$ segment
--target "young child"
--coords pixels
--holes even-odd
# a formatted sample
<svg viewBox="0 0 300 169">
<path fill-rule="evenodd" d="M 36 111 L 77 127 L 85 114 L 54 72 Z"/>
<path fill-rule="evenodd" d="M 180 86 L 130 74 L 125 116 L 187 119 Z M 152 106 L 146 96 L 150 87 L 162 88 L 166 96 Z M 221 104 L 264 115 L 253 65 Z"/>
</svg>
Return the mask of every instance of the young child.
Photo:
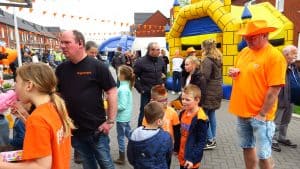
<svg viewBox="0 0 300 169">
<path fill-rule="evenodd" d="M 26 120 L 26 130 L 25 134 L 22 159 L 23 161 L 16 163 L 8 163 L 2 162 L 2 157 L 0 157 L 0 168 L 3 169 L 17 168 L 22 169 L 35 168 L 70 169 L 71 151 L 71 129 L 75 128 L 68 115 L 64 101 L 55 93 L 57 81 L 54 72 L 50 67 L 43 63 L 29 63 L 24 65 L 17 70 L 16 85 L 16 92 L 20 101 L 24 103 L 32 103 L 36 108 Z"/>
<path fill-rule="evenodd" d="M 151 99 L 152 101 L 156 101 L 162 104 L 164 109 L 165 114 L 163 120 L 164 123 L 163 124 L 162 129 L 170 134 L 173 141 L 174 143 L 174 133 L 177 134 L 180 132 L 180 124 L 177 112 L 172 108 L 173 107 L 168 106 L 168 94 L 166 88 L 162 85 L 156 85 L 152 87 L 151 92 Z M 148 125 L 145 118 L 143 120 L 143 126 L 147 126 Z M 170 168 L 171 161 L 171 157 L 169 163 L 168 161 L 168 165 Z M 180 136 L 175 136 L 178 137 Z"/>
<path fill-rule="evenodd" d="M 163 124 L 164 110 L 160 102 L 153 101 L 149 103 L 144 107 L 144 115 L 148 125 L 139 127 L 133 131 L 130 137 L 127 150 L 128 160 L 132 166 L 136 169 L 168 169 L 168 160 L 169 162 L 171 157 L 172 151 L 172 140 L 170 135 L 162 129 L 160 128 Z"/>
<path fill-rule="evenodd" d="M 134 75 L 133 70 L 130 66 L 123 65 L 118 68 L 118 78 L 120 81 L 120 85 L 118 88 L 118 110 L 116 119 L 117 123 L 116 129 L 117 131 L 117 137 L 119 148 L 119 157 L 117 160 L 113 161 L 118 164 L 124 164 L 125 162 L 125 135 L 128 139 L 131 128 L 130 125 L 130 121 L 132 112 L 132 108 L 133 104 L 132 99 L 132 88 L 134 84 L 134 79 L 135 79 Z"/>
<path fill-rule="evenodd" d="M 188 168 L 186 169 L 195 169 L 200 167 L 200 163 L 203 155 L 203 149 L 206 144 L 206 140 L 208 124 L 208 119 L 205 113 L 202 108 L 198 106 L 201 98 L 201 92 L 199 88 L 195 85 L 190 84 L 183 88 L 182 95 L 182 102 L 184 110 L 180 113 L 179 117 L 181 125 L 181 134 L 180 138 L 175 138 L 176 144 L 180 140 L 180 144 L 177 144 L 173 147 L 176 152 L 179 148 L 178 158 L 180 163 L 180 169 Z"/>
</svg>

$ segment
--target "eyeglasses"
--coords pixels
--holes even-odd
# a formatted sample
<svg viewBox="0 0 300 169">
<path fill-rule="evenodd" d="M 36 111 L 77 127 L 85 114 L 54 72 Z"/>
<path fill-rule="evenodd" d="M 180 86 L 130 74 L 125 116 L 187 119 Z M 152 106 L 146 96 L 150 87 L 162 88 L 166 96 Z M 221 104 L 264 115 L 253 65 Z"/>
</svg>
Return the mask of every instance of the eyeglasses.
<svg viewBox="0 0 300 169">
<path fill-rule="evenodd" d="M 160 49 L 151 48 L 152 51 L 160 51 Z"/>
</svg>

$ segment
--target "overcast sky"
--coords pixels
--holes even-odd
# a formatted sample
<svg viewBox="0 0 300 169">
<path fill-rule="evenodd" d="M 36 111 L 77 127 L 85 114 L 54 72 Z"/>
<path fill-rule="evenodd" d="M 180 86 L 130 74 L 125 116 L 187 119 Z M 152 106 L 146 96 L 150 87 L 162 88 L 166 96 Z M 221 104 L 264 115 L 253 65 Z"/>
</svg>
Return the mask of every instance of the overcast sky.
<svg viewBox="0 0 300 169">
<path fill-rule="evenodd" d="M 22 11 L 18 11 L 18 16 L 26 19 L 35 23 L 46 26 L 59 26 L 65 29 L 73 29 L 75 28 L 87 33 L 89 32 L 93 33 L 102 32 L 114 32 L 122 30 L 129 30 L 124 26 L 114 26 L 113 22 L 122 23 L 120 22 L 133 24 L 134 20 L 134 12 L 154 12 L 159 10 L 167 17 L 169 17 L 169 12 L 172 7 L 174 0 L 36 0 L 33 4 L 33 10 L 30 14 L 29 9 L 24 8 Z M 78 18 L 79 16 L 85 18 L 90 17 L 90 20 L 82 19 L 71 19 L 71 15 Z M 7 9 L 1 6 L 1 8 L 11 13 L 14 12 L 12 8 Z M 110 20 L 111 22 L 110 24 L 106 22 L 100 22 L 100 19 L 106 20 Z M 53 13 L 57 13 L 57 16 L 53 17 Z M 66 14 L 66 17 L 62 18 L 62 14 Z M 47 13 L 43 15 L 43 11 L 47 11 Z M 95 19 L 99 19 L 96 23 Z"/>
</svg>

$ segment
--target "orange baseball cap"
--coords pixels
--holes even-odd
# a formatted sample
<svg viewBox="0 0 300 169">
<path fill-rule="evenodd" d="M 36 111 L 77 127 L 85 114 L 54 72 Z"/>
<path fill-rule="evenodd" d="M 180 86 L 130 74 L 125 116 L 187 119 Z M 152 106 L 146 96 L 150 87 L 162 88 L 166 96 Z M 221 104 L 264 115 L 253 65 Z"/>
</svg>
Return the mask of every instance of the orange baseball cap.
<svg viewBox="0 0 300 169">
<path fill-rule="evenodd" d="M 276 27 L 272 27 L 268 26 L 267 22 L 264 20 L 254 20 L 246 23 L 245 27 L 242 28 L 236 33 L 243 36 L 251 36 L 265 33 L 272 32 L 278 29 Z"/>
</svg>

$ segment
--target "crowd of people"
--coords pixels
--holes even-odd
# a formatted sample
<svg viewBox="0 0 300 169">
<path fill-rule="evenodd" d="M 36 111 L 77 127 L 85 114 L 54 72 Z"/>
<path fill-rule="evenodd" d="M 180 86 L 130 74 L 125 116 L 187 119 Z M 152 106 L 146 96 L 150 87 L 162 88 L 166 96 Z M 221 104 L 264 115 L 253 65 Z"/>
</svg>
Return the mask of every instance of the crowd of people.
<svg viewBox="0 0 300 169">
<path fill-rule="evenodd" d="M 218 49 L 214 40 L 208 39 L 202 42 L 202 57 L 196 57 L 196 50 L 192 47 L 188 48 L 186 57 L 179 56 L 181 50 L 177 49 L 170 63 L 165 51 L 155 42 L 148 43 L 146 55 L 136 59 L 130 51 L 123 51 L 121 47 L 117 48 L 111 62 L 112 67 L 116 70 L 117 78 L 116 83 L 109 68 L 99 55 L 96 42 L 86 42 L 82 33 L 76 30 L 63 31 L 60 37 L 60 49 L 66 60 L 54 59 L 55 66 L 35 61 L 26 48 L 23 49 L 24 62 L 29 62 L 17 69 L 15 91 L 18 101 L 10 105 L 12 114 L 16 116 L 13 139 L 5 146 L 0 147 L 0 151 L 23 149 L 22 161 L 14 163 L 4 162 L 0 154 L 0 168 L 6 169 L 25 168 L 41 168 L 64 169 L 70 168 L 71 156 L 71 145 L 75 150 L 74 159 L 76 163 L 82 163 L 83 169 L 98 169 L 96 168 L 115 169 L 114 164 L 123 165 L 127 156 L 129 163 L 136 169 L 170 169 L 172 155 L 176 154 L 181 169 L 193 169 L 201 167 L 201 161 L 206 149 L 213 149 L 217 147 L 217 125 L 216 110 L 220 108 L 223 94 L 222 87 L 222 54 Z M 252 169 L 258 166 L 262 169 L 269 169 L 274 168 L 274 162 L 271 155 L 272 150 L 281 151 L 280 144 L 294 148 L 298 146 L 287 138 L 287 131 L 294 105 L 299 96 L 293 98 L 291 92 L 295 88 L 300 89 L 300 76 L 298 68 L 294 65 L 297 55 L 297 48 L 291 45 L 285 46 L 282 53 L 271 45 L 268 41 L 269 33 L 275 31 L 276 27 L 270 27 L 264 20 L 254 20 L 249 22 L 238 32 L 248 44 L 238 55 L 235 61 L 234 67 L 230 68 L 228 74 L 233 80 L 232 94 L 229 105 L 229 111 L 237 117 L 237 133 L 244 156 L 245 168 Z M 173 77 L 173 90 L 169 93 L 178 94 L 182 110 L 176 111 L 171 107 L 168 101 L 168 92 L 165 85 L 169 63 Z M 140 95 L 140 107 L 137 122 L 137 128 L 131 126 L 133 106 L 132 88 L 137 90 Z M 115 123 L 117 138 L 119 154 L 117 159 L 111 158 L 109 133 Z M 126 137 L 129 141 L 126 147 Z"/>
</svg>

